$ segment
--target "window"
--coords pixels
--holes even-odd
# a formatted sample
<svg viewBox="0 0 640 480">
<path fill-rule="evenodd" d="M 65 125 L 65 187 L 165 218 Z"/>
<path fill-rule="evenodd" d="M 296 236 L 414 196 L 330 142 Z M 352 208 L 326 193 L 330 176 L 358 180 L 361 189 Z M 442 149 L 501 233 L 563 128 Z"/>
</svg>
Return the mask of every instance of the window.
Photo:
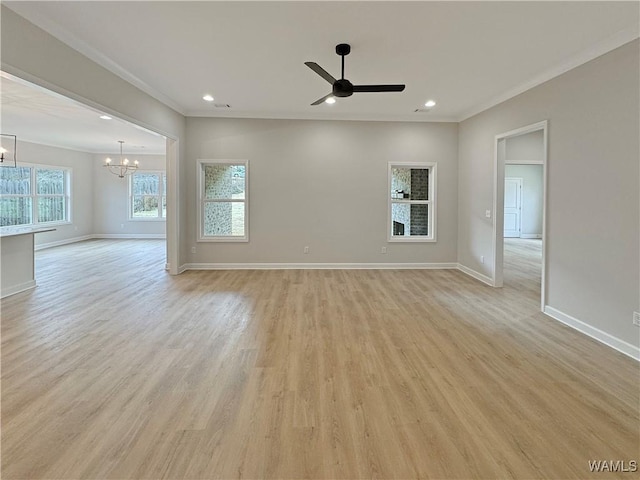
<svg viewBox="0 0 640 480">
<path fill-rule="evenodd" d="M 166 174 L 163 172 L 138 172 L 130 175 L 129 186 L 129 191 L 130 219 L 135 220 L 164 220 L 166 217 Z"/>
<path fill-rule="evenodd" d="M 248 161 L 214 160 L 199 160 L 198 165 L 199 195 L 199 233 L 198 237 L 199 241 L 248 241 Z"/>
<path fill-rule="evenodd" d="M 22 166 L 24 167 L 10 168 L 4 167 L 0 168 L 0 227 L 13 226 L 26 226 L 40 224 L 58 224 L 70 222 L 70 184 L 71 170 L 66 168 L 39 166 Z"/>
<path fill-rule="evenodd" d="M 421 241 L 426 242 L 435 241 L 435 207 L 436 163 L 389 163 L 389 210 L 388 241 Z"/>
</svg>

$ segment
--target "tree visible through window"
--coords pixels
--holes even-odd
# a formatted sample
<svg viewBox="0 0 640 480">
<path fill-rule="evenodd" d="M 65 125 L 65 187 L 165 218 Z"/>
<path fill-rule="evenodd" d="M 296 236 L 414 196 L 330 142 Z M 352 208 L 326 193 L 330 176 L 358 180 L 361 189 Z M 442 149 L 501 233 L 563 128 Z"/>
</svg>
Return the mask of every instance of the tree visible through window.
<svg viewBox="0 0 640 480">
<path fill-rule="evenodd" d="M 60 222 L 66 220 L 66 173 L 62 170 L 56 170 L 36 168 L 36 186 L 38 218 L 38 222 Z"/>
<path fill-rule="evenodd" d="M 247 161 L 238 162 L 234 161 L 199 161 L 200 199 L 199 203 L 200 209 L 200 240 L 225 241 L 248 241 L 247 195 L 248 165 Z"/>
<path fill-rule="evenodd" d="M 70 218 L 69 206 L 70 202 L 70 169 L 51 167 L 39 167 L 25 166 L 16 168 L 0 167 L 0 226 L 24 226 L 43 223 L 50 224 L 69 222 Z"/>
<path fill-rule="evenodd" d="M 131 175 L 130 180 L 130 210 L 132 219 L 161 219 L 166 218 L 166 174 L 163 172 L 138 172 Z"/>
</svg>

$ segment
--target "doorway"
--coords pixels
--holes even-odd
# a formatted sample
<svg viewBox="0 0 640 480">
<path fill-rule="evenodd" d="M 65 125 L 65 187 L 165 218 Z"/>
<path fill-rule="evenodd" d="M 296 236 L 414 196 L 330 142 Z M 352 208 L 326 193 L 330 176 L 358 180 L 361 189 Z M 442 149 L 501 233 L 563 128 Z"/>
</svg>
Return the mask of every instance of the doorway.
<svg viewBox="0 0 640 480">
<path fill-rule="evenodd" d="M 61 94 L 40 85 L 37 78 L 27 80 L 1 71 L 3 97 L 12 98 L 11 108 L 3 108 L 3 124 L 23 142 L 21 160 L 24 164 L 45 165 L 69 169 L 69 203 L 66 207 L 70 220 L 55 225 L 55 230 L 41 235 L 37 249 L 63 245 L 91 239 L 164 239 L 166 253 L 166 266 L 172 274 L 178 273 L 177 209 L 178 183 L 178 141 L 165 134 L 139 124 L 97 104 L 89 104 L 85 100 Z M 110 169 L 102 168 L 108 155 L 118 162 L 117 139 L 123 139 L 125 154 L 140 160 L 140 169 L 120 177 Z M 133 174 L 137 174 L 141 190 L 136 190 Z"/>
<path fill-rule="evenodd" d="M 494 269 L 493 283 L 495 287 L 502 287 L 504 283 L 505 253 L 505 237 L 509 255 L 512 250 L 522 251 L 518 239 L 524 239 L 520 243 L 532 242 L 533 250 L 537 250 L 541 263 L 539 270 L 541 311 L 545 304 L 545 272 L 546 258 L 545 254 L 546 182 L 547 150 L 547 135 L 548 121 L 543 121 L 495 136 L 495 156 L 494 209 L 495 214 L 493 247 Z M 513 264 L 519 256 L 509 259 L 509 265 Z"/>
</svg>

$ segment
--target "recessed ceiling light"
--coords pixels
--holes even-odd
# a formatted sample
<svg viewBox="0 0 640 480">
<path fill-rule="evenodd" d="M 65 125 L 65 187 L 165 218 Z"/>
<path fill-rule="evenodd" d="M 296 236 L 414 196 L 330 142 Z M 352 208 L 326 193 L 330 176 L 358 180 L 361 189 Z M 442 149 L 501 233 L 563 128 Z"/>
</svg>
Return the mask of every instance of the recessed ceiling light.
<svg viewBox="0 0 640 480">
<path fill-rule="evenodd" d="M 435 106 L 436 104 L 437 103 L 433 100 L 429 100 L 425 103 L 425 107 L 430 108 Z"/>
<path fill-rule="evenodd" d="M 102 115 L 98 118 L 100 118 L 104 120 L 110 120 L 113 118 L 107 115 Z"/>
<path fill-rule="evenodd" d="M 324 101 L 329 104 L 334 104 L 336 101 L 335 97 L 331 96 L 333 97 L 329 97 Z"/>
<path fill-rule="evenodd" d="M 207 94 L 203 96 L 203 99 L 208 102 L 212 102 L 214 101 L 214 97 L 211 95 Z"/>
</svg>

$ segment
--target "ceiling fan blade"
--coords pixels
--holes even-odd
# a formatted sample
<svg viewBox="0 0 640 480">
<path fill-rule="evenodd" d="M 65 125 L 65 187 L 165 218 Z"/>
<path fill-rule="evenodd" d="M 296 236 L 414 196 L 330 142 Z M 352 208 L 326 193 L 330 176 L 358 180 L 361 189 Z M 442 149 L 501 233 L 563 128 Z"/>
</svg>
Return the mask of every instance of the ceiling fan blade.
<svg viewBox="0 0 640 480">
<path fill-rule="evenodd" d="M 336 79 L 330 74 L 316 63 L 314 62 L 305 62 L 306 67 L 307 66 L 319 75 L 328 82 L 333 85 L 336 81 Z"/>
<path fill-rule="evenodd" d="M 353 85 L 353 92 L 402 92 L 405 88 L 405 84 L 397 84 L 393 85 Z"/>
<path fill-rule="evenodd" d="M 326 99 L 334 95 L 332 94 L 334 93 L 330 93 L 325 96 L 319 99 L 311 104 L 313 106 L 318 105 L 324 102 L 325 102 Z"/>
</svg>

